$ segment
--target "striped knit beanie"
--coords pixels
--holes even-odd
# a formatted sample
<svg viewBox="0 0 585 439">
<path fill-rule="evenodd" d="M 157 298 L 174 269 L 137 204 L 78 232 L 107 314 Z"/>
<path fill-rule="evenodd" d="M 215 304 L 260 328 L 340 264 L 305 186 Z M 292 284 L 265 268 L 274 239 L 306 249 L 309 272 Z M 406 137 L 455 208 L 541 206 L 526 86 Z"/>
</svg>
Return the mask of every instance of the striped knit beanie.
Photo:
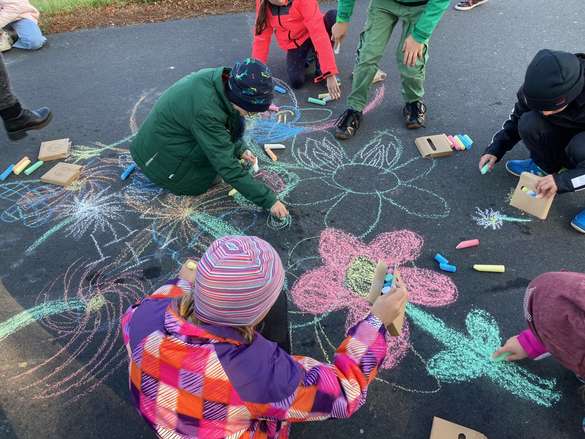
<svg viewBox="0 0 585 439">
<path fill-rule="evenodd" d="M 198 265 L 194 287 L 194 311 L 197 318 L 206 323 L 228 326 L 248 326 L 253 324 L 271 308 L 279 295 L 284 283 L 284 271 L 280 257 L 272 246 L 260 238 L 247 236 L 226 236 L 213 242 L 202 257 Z"/>
</svg>

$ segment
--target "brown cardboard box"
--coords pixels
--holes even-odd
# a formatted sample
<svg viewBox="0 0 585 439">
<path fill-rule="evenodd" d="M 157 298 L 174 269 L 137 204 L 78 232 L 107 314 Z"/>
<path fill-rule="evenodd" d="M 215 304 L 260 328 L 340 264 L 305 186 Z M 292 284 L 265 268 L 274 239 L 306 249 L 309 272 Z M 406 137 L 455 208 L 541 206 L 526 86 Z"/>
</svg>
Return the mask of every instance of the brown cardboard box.
<svg viewBox="0 0 585 439">
<path fill-rule="evenodd" d="M 430 439 L 488 439 L 485 435 L 473 430 L 448 421 L 438 417 L 434 417 Z"/>
<path fill-rule="evenodd" d="M 548 198 L 539 198 L 531 196 L 530 192 L 536 192 L 536 182 L 539 177 L 527 172 L 521 173 L 521 175 L 518 183 L 511 200 L 510 205 L 517 208 L 542 220 L 546 219 L 555 196 Z M 527 191 L 522 190 L 523 187 L 527 187 Z"/>
<path fill-rule="evenodd" d="M 79 178 L 80 174 L 81 174 L 82 166 L 61 162 L 52 168 L 40 178 L 41 182 L 64 186 L 67 186 Z"/>
<path fill-rule="evenodd" d="M 56 160 L 64 159 L 68 157 L 70 153 L 71 143 L 69 139 L 65 138 L 66 139 L 61 139 L 43 142 L 41 144 L 38 159 L 44 162 Z"/>
<path fill-rule="evenodd" d="M 422 157 L 439 157 L 448 156 L 453 153 L 449 140 L 446 134 L 419 137 L 415 139 L 415 143 Z"/>
</svg>

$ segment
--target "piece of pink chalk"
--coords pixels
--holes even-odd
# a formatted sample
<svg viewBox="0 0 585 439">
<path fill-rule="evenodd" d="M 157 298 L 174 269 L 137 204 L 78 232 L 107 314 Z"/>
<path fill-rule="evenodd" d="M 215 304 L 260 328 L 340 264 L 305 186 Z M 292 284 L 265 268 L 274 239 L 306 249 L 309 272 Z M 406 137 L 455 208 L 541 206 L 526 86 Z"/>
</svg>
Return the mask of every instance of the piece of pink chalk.
<svg viewBox="0 0 585 439">
<path fill-rule="evenodd" d="M 458 149 L 454 139 L 453 136 L 449 135 L 447 137 L 451 145 L 452 149 Z"/>
<path fill-rule="evenodd" d="M 479 246 L 480 242 L 479 239 L 472 239 L 474 240 L 469 240 L 460 242 L 456 247 L 456 249 L 461 249 L 468 248 L 472 247 Z"/>
<path fill-rule="evenodd" d="M 269 109 L 271 111 L 276 112 L 280 111 L 280 108 L 277 106 L 273 104 L 270 104 Z"/>
</svg>

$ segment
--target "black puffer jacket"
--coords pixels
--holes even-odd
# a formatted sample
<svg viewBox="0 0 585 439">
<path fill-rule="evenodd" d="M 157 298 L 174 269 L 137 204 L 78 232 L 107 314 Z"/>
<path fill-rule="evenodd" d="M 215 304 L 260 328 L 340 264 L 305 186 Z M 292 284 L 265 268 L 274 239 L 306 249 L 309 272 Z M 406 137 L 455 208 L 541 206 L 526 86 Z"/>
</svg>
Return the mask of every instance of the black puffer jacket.
<svg viewBox="0 0 585 439">
<path fill-rule="evenodd" d="M 523 92 L 523 87 L 521 87 L 517 94 L 517 101 L 509 118 L 503 125 L 501 130 L 495 134 L 490 145 L 486 148 L 485 153 L 495 155 L 499 160 L 521 140 L 518 130 L 518 123 L 520 118 L 523 114 L 532 110 L 526 105 L 526 101 Z M 585 131 L 585 87 L 582 92 L 568 105 L 566 109 L 559 113 L 552 115 L 546 117 L 547 122 L 557 126 L 575 130 L 580 130 Z M 556 178 L 559 188 L 559 192 L 573 191 L 574 189 L 570 181 L 565 182 L 564 180 L 571 179 L 569 173 L 564 173 Z M 580 59 L 581 65 L 581 74 L 585 76 L 585 54 L 575 54 Z"/>
</svg>

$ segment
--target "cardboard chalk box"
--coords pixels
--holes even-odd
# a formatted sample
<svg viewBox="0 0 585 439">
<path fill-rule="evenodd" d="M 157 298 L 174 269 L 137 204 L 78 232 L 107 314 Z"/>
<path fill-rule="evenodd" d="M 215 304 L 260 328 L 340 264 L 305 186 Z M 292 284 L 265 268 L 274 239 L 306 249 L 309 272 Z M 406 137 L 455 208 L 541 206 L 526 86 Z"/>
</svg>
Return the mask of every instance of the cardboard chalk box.
<svg viewBox="0 0 585 439">
<path fill-rule="evenodd" d="M 438 417 L 434 417 L 430 439 L 488 439 L 485 435 L 476 431 L 442 419 Z"/>
<path fill-rule="evenodd" d="M 419 137 L 415 139 L 415 143 L 422 157 L 433 157 L 431 158 L 448 156 L 452 155 L 453 151 L 448 138 L 446 134 L 438 134 L 440 135 L 435 135 Z"/>
<path fill-rule="evenodd" d="M 45 162 L 55 160 L 59 160 L 64 159 L 68 157 L 70 153 L 71 143 L 70 139 L 66 138 L 65 139 L 61 139 L 43 142 L 41 144 L 38 159 Z"/>
<path fill-rule="evenodd" d="M 79 178 L 80 174 L 81 174 L 82 166 L 66 163 L 60 162 L 52 168 L 40 178 L 41 182 L 63 186 L 65 187 L 69 185 Z"/>
<path fill-rule="evenodd" d="M 555 196 L 545 198 L 535 197 L 533 193 L 536 192 L 536 185 L 538 177 L 528 172 L 521 173 L 521 175 L 518 183 L 511 200 L 510 205 L 519 209 L 542 220 L 546 219 Z"/>
</svg>

